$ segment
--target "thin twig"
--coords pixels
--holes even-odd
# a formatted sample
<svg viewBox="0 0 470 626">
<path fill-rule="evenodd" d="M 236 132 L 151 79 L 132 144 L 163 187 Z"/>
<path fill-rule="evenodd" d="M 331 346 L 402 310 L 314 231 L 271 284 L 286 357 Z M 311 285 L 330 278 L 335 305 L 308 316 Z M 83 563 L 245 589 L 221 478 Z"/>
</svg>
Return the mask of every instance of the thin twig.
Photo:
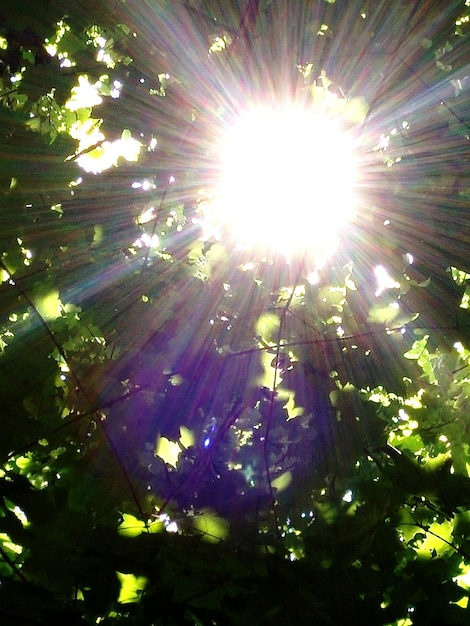
<svg viewBox="0 0 470 626">
<path fill-rule="evenodd" d="M 388 328 L 349 335 L 341 337 L 324 337 L 320 339 L 307 340 L 287 343 L 283 343 L 282 347 L 287 348 L 308 345 L 320 345 L 350 341 L 368 337 L 399 332 L 405 327 L 400 325 L 400 327 Z M 226 357 L 234 357 L 247 355 L 270 349 L 272 350 L 274 346 L 262 346 L 235 352 L 230 352 L 223 355 Z M 470 325 L 457 325 L 443 326 L 418 326 L 422 330 L 461 330 L 465 328 L 470 328 Z"/>
<path fill-rule="evenodd" d="M 149 387 L 137 387 L 125 394 L 112 399 L 96 408 L 94 408 L 79 414 L 68 420 L 51 430 L 49 430 L 47 434 L 39 437 L 33 441 L 26 444 L 20 448 L 10 452 L 7 457 L 9 459 L 22 454 L 38 444 L 40 441 L 48 436 L 53 435 L 70 426 L 94 415 L 95 416 L 103 411 L 129 399 L 138 393 L 147 389 Z"/>
<path fill-rule="evenodd" d="M 28 581 L 17 565 L 15 563 L 8 555 L 1 546 L 0 548 L 0 554 L 5 562 L 7 563 L 16 575 L 21 581 L 23 583 L 27 583 Z"/>
<path fill-rule="evenodd" d="M 445 539 L 421 523 L 415 520 L 413 516 L 413 523 L 409 522 L 404 522 L 398 525 L 401 526 L 410 526 L 419 528 L 425 532 L 435 537 L 440 540 L 451 548 L 457 553 L 467 560 L 470 558 L 470 555 L 468 554 L 458 546 L 455 545 L 451 542 Z M 409 544 L 412 540 L 406 542 Z"/>
<path fill-rule="evenodd" d="M 99 410 L 95 406 L 79 378 L 68 361 L 66 353 L 62 346 L 58 341 L 47 323 L 31 299 L 22 287 L 16 283 L 9 270 L 2 260 L 0 260 L 0 268 L 4 270 L 11 279 L 14 285 L 19 293 L 33 310 L 41 325 L 58 351 L 60 356 L 68 366 L 70 374 L 78 388 L 91 408 L 92 412 L 97 416 L 97 422 L 100 426 L 121 470 L 130 491 L 139 513 L 143 515 L 143 510 L 137 497 L 137 493 L 132 484 L 124 464 L 110 435 L 103 421 Z"/>
<path fill-rule="evenodd" d="M 295 292 L 296 287 L 299 283 L 298 279 L 292 288 L 291 292 L 281 314 L 276 347 L 275 366 L 274 370 L 272 390 L 270 394 L 270 402 L 265 434 L 265 438 L 263 448 L 263 455 L 271 503 L 271 507 L 274 519 L 275 529 L 278 540 L 281 540 L 280 528 L 276 508 L 276 502 L 272 485 L 272 480 L 270 470 L 268 445 L 270 432 L 274 413 L 274 408 L 278 375 L 278 369 L 281 346 L 282 334 L 284 329 L 284 325 L 287 314 L 290 310 L 290 308 Z M 263 347 L 263 351 L 273 347 Z M 299 269 L 299 276 L 300 278 L 302 268 Z M 286 347 L 283 343 L 281 347 Z"/>
</svg>

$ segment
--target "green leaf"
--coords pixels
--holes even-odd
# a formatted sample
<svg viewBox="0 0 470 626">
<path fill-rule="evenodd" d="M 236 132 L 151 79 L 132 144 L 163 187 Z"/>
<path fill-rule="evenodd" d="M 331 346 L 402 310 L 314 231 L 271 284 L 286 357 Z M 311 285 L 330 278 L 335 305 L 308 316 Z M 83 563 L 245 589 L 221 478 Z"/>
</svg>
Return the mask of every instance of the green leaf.
<svg viewBox="0 0 470 626">
<path fill-rule="evenodd" d="M 118 602 L 122 604 L 135 603 L 140 602 L 146 586 L 147 584 L 147 578 L 143 576 L 135 576 L 131 574 L 116 572 L 121 586 L 118 599 Z"/>
<path fill-rule="evenodd" d="M 201 538 L 205 541 L 211 543 L 217 543 L 227 538 L 229 531 L 229 525 L 227 521 L 220 517 L 212 511 L 208 509 L 204 509 L 200 514 L 195 517 L 194 522 L 194 526 L 201 534 Z"/>
<path fill-rule="evenodd" d="M 411 349 L 404 353 L 404 357 L 408 359 L 418 360 L 423 354 L 426 349 L 427 342 L 429 338 L 429 335 L 425 335 L 422 339 L 416 340 L 413 344 Z"/>
</svg>

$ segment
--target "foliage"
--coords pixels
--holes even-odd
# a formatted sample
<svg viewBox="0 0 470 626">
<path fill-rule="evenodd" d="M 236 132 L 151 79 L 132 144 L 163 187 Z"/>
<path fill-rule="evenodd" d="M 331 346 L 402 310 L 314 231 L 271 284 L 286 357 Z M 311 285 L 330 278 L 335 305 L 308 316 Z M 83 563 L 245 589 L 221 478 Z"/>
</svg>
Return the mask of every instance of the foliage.
<svg viewBox="0 0 470 626">
<path fill-rule="evenodd" d="M 19 2 L 4 0 L 0 10 L 0 255 L 0 392 L 4 409 L 0 445 L 0 615 L 4 624 L 325 624 L 467 624 L 470 581 L 470 342 L 468 317 L 470 268 L 465 247 L 468 198 L 469 84 L 465 54 L 469 35 L 470 9 L 465 2 L 349 3 L 345 0 L 290 3 L 280 0 L 240 3 L 112 0 L 103 8 L 87 0 L 37 3 L 26 12 Z M 214 169 L 210 139 L 236 102 L 272 83 L 274 92 L 298 94 L 313 106 L 331 106 L 357 134 L 364 165 L 361 204 L 356 223 L 343 232 L 340 249 L 321 267 L 307 254 L 286 261 L 279 253 L 239 249 L 208 220 Z"/>
</svg>

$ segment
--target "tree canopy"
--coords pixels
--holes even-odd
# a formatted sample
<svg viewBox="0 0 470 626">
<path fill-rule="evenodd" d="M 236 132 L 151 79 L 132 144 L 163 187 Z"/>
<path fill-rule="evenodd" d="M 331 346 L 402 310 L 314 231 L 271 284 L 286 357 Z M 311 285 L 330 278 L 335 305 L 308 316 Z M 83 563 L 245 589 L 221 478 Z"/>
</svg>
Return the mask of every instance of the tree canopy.
<svg viewBox="0 0 470 626">
<path fill-rule="evenodd" d="M 0 388 L 2 415 L 0 443 L 0 617 L 3 624 L 308 625 L 374 624 L 392 626 L 469 623 L 470 582 L 470 276 L 468 215 L 470 195 L 470 73 L 468 62 L 470 7 L 468 0 L 375 2 L 371 0 L 138 0 L 43 0 L 33 3 L 3 0 L 0 9 Z M 326 214 L 342 178 L 328 182 L 319 172 L 328 141 L 302 120 L 307 142 L 301 176 L 287 165 L 294 157 L 276 122 L 267 126 L 273 158 L 263 176 L 256 152 L 243 176 L 267 183 L 267 193 L 233 185 L 235 217 L 247 203 L 250 225 L 268 233 L 262 246 L 243 245 L 213 212 L 220 169 L 219 138 L 242 112 L 259 104 L 275 107 L 292 102 L 335 119 L 353 140 L 357 168 L 355 216 L 337 228 L 335 247 L 319 258 L 316 215 Z M 270 245 L 271 220 L 299 235 L 288 254 Z M 307 194 L 311 215 L 295 212 L 300 185 Z M 274 211 L 283 177 L 289 177 L 279 213 Z M 327 156 L 339 170 L 340 152 Z M 257 222 L 257 203 L 269 209 Z M 324 147 L 313 159 L 316 142 Z"/>
</svg>

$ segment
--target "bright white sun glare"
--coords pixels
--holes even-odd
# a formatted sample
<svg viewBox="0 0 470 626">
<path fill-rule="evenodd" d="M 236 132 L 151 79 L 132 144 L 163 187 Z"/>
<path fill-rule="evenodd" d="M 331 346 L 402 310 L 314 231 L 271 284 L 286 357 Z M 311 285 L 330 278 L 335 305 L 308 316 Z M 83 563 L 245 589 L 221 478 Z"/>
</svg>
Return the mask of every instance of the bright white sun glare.
<svg viewBox="0 0 470 626">
<path fill-rule="evenodd" d="M 286 107 L 282 108 L 260 107 L 240 116 L 237 121 L 225 130 L 220 146 L 220 174 L 212 207 L 212 218 L 219 222 L 224 230 L 228 231 L 238 245 L 272 250 L 290 256 L 298 252 L 309 251 L 317 258 L 329 256 L 333 252 L 338 231 L 345 223 L 354 219 L 354 198 L 355 172 L 352 140 L 332 117 L 298 107 Z"/>
</svg>

